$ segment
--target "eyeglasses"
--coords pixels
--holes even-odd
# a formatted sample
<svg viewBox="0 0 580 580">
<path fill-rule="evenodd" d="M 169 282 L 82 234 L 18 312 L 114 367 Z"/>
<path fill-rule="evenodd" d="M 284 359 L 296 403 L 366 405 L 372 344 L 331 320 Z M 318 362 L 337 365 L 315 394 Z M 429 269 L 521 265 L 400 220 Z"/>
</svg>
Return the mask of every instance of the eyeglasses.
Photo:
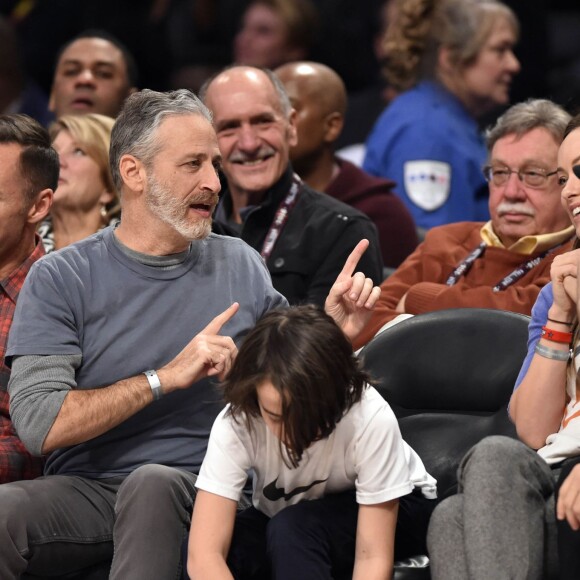
<svg viewBox="0 0 580 580">
<path fill-rule="evenodd" d="M 532 168 L 524 170 L 513 170 L 506 167 L 499 167 L 487 166 L 482 169 L 486 180 L 496 186 L 501 186 L 507 183 L 512 173 L 517 174 L 520 181 L 532 188 L 538 188 L 545 185 L 549 177 L 555 175 L 557 171 L 548 172 L 539 168 Z"/>
</svg>

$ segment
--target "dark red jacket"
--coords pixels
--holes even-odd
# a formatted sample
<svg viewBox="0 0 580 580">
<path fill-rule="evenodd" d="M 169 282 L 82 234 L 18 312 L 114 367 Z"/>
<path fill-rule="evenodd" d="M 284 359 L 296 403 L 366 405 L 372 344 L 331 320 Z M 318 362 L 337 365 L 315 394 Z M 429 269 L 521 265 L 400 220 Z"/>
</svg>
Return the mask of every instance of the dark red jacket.
<svg viewBox="0 0 580 580">
<path fill-rule="evenodd" d="M 401 264 L 407 256 L 411 254 L 418 244 L 417 232 L 411 215 L 404 204 L 392 190 L 394 182 L 372 176 L 348 161 L 336 158 L 341 170 L 325 190 L 327 194 L 354 207 L 368 216 L 377 227 L 384 266 L 391 268 L 395 268 Z"/>
</svg>

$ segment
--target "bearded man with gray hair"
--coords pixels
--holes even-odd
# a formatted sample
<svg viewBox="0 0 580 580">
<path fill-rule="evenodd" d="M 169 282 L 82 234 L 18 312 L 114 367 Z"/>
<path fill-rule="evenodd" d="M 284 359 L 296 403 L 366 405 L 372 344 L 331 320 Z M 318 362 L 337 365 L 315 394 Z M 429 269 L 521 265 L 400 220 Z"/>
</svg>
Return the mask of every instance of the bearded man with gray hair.
<svg viewBox="0 0 580 580">
<path fill-rule="evenodd" d="M 9 389 L 14 426 L 30 453 L 47 456 L 44 478 L 0 485 L 0 577 L 4 580 L 33 576 L 63 577 L 74 572 L 86 577 L 86 568 L 113 559 L 109 578 L 127 580 L 149 578 L 170 580 L 181 576 L 181 540 L 186 536 L 195 495 L 194 482 L 205 453 L 211 425 L 224 404 L 213 380 L 227 373 L 236 354 L 236 344 L 267 310 L 288 303 L 273 287 L 261 257 L 241 240 L 211 234 L 212 214 L 218 200 L 220 152 L 208 109 L 186 89 L 164 94 L 146 90 L 128 97 L 112 131 L 110 155 L 111 172 L 122 199 L 122 222 L 40 260 L 32 267 L 19 297 L 7 351 L 7 363 L 13 365 Z M 378 296 L 378 287 L 368 291 L 368 285 L 351 275 L 368 242 L 359 243 L 332 289 L 325 306 L 350 338 L 358 332 Z"/>
<path fill-rule="evenodd" d="M 424 241 L 381 286 L 381 296 L 367 326 L 355 340 L 356 348 L 366 344 L 389 323 L 402 314 L 412 315 L 449 308 L 476 307 L 513 311 L 529 315 L 541 288 L 550 281 L 550 267 L 554 257 L 571 249 L 575 233 L 560 198 L 562 188 L 556 174 L 558 149 L 570 115 L 559 106 L 548 100 L 536 99 L 514 105 L 504 113 L 487 133 L 488 163 L 483 169 L 490 191 L 489 206 L 491 218 L 489 222 L 460 222 L 434 228 L 427 233 Z"/>
</svg>

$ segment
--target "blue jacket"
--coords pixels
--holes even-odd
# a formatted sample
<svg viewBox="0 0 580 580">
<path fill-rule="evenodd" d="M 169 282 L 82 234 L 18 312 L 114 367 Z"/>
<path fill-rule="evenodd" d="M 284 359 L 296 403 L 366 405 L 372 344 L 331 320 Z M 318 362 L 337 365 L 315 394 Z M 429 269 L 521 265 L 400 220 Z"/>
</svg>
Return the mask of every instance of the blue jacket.
<svg viewBox="0 0 580 580">
<path fill-rule="evenodd" d="M 469 114 L 457 98 L 437 83 L 424 81 L 397 97 L 382 114 L 375 125 L 367 141 L 363 168 L 371 174 L 395 180 L 398 185 L 394 188 L 409 208 L 418 226 L 425 229 L 457 221 L 487 221 L 489 217 L 487 184 L 481 172 L 487 158 L 487 151 L 476 121 Z"/>
<path fill-rule="evenodd" d="M 517 379 L 515 389 L 517 389 L 527 373 L 535 352 L 535 348 L 541 337 L 542 330 L 542 326 L 546 325 L 547 321 L 548 312 L 553 303 L 553 291 L 552 284 L 550 281 L 540 292 L 532 310 L 528 331 L 528 350 Z"/>
</svg>

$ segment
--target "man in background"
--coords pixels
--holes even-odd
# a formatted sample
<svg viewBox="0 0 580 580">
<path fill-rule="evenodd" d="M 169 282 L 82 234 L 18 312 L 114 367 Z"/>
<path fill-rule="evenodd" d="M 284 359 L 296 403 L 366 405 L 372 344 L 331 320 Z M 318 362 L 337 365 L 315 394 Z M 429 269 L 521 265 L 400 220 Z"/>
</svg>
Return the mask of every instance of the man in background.
<svg viewBox="0 0 580 580">
<path fill-rule="evenodd" d="M 215 215 L 218 231 L 239 236 L 262 255 L 271 274 L 273 285 L 291 303 L 313 303 L 322 306 L 331 287 L 347 257 L 358 242 L 365 237 L 371 245 L 361 259 L 360 270 L 376 284 L 383 278 L 382 262 L 376 229 L 368 217 L 342 202 L 312 189 L 293 172 L 289 156 L 290 148 L 296 144 L 296 115 L 279 80 L 270 70 L 240 66 L 227 69 L 210 80 L 202 90 L 202 97 L 213 113 L 213 120 L 223 161 L 222 166 L 227 182 Z"/>
<path fill-rule="evenodd" d="M 53 193 L 57 186 L 59 170 L 58 156 L 51 146 L 48 132 L 30 117 L 23 115 L 0 115 L 0 224 L 0 326 L 0 483 L 35 478 L 42 473 L 42 461 L 28 452 L 16 434 L 10 417 L 7 387 L 11 372 L 4 362 L 8 337 L 21 288 L 32 264 L 45 254 L 42 242 L 35 234 L 37 224 L 46 216 L 52 203 Z"/>
<path fill-rule="evenodd" d="M 427 233 L 424 241 L 382 285 L 382 294 L 368 325 L 355 341 L 357 346 L 363 346 L 385 325 L 401 314 L 414 314 L 450 308 L 475 307 L 507 310 L 529 315 L 541 288 L 550 281 L 550 267 L 554 257 L 571 249 L 575 231 L 561 203 L 561 186 L 556 172 L 558 149 L 570 115 L 559 106 L 548 100 L 531 100 L 511 107 L 487 133 L 488 166 L 483 170 L 490 189 L 489 205 L 491 220 L 487 222 L 460 222 L 433 228 Z"/>
<path fill-rule="evenodd" d="M 58 56 L 50 95 L 49 106 L 56 118 L 69 114 L 97 113 L 113 117 L 117 116 L 125 99 L 136 90 L 138 81 L 136 64 L 133 57 L 124 46 L 113 36 L 105 32 L 87 30 L 63 46 Z"/>
<path fill-rule="evenodd" d="M 368 216 L 377 227 L 384 266 L 394 270 L 416 248 L 418 241 L 415 225 L 410 213 L 397 195 L 393 193 L 394 182 L 372 176 L 348 161 L 341 159 L 334 154 L 335 144 L 342 131 L 347 105 L 347 95 L 344 83 L 335 71 L 323 64 L 303 61 L 282 65 L 275 72 L 284 85 L 292 106 L 296 111 L 296 126 L 298 141 L 290 150 L 290 157 L 294 169 L 308 185 L 354 207 Z"/>
</svg>

